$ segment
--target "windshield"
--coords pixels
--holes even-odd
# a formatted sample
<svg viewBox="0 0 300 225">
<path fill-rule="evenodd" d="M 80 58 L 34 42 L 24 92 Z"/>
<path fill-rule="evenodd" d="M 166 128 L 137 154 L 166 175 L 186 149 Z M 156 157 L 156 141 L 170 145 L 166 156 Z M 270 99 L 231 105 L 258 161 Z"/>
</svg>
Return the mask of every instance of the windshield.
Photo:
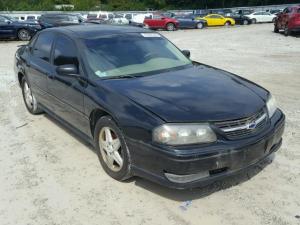
<svg viewBox="0 0 300 225">
<path fill-rule="evenodd" d="M 183 55 L 176 47 L 167 40 L 156 33 L 130 33 L 124 34 L 112 35 L 94 39 L 85 40 L 86 49 L 85 52 L 88 63 L 96 76 L 102 78 L 109 78 L 137 74 L 142 75 L 150 72 L 175 68 L 192 64 L 190 60 Z"/>
</svg>

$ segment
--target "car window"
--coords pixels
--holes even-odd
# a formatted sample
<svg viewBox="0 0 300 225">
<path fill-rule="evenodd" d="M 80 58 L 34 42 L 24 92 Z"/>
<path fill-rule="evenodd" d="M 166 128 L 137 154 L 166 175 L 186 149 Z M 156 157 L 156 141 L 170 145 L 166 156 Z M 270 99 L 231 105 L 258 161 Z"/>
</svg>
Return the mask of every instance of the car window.
<svg viewBox="0 0 300 225">
<path fill-rule="evenodd" d="M 29 16 L 28 15 L 27 20 L 34 20 L 36 18 L 33 16 Z"/>
<path fill-rule="evenodd" d="M 298 8 L 297 13 L 300 13 L 300 8 Z"/>
<path fill-rule="evenodd" d="M 0 23 L 5 23 L 6 20 L 7 19 L 1 16 L 0 17 Z"/>
<path fill-rule="evenodd" d="M 108 14 L 108 18 L 111 19 L 115 18 L 114 17 L 114 15 L 112 14 Z"/>
<path fill-rule="evenodd" d="M 73 41 L 70 39 L 64 36 L 61 36 L 61 35 L 57 37 L 55 46 L 54 51 L 54 55 L 53 64 L 56 66 L 64 65 L 68 64 L 72 64 L 78 66 L 79 62 L 78 61 L 76 49 L 77 49 Z"/>
<path fill-rule="evenodd" d="M 129 20 L 132 19 L 132 15 L 131 14 L 127 14 L 126 13 L 125 18 Z"/>
<path fill-rule="evenodd" d="M 44 32 L 39 35 L 34 45 L 33 51 L 33 55 L 48 62 L 49 62 L 50 58 L 50 54 L 52 45 L 54 38 L 54 34 L 53 34 L 49 32 Z"/>
<path fill-rule="evenodd" d="M 107 19 L 107 15 L 105 14 L 101 14 L 99 17 L 99 18 L 106 19 Z"/>
</svg>

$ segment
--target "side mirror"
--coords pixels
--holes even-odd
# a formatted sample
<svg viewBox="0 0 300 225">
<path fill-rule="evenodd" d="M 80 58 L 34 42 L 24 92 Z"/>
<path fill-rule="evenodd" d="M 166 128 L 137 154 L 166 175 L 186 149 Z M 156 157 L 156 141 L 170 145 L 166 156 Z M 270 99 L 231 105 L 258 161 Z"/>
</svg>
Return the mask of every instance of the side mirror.
<svg viewBox="0 0 300 225">
<path fill-rule="evenodd" d="M 188 58 L 190 58 L 191 54 L 189 50 L 182 50 L 183 55 L 184 55 Z"/>
<path fill-rule="evenodd" d="M 76 66 L 72 64 L 65 64 L 67 65 L 62 65 L 57 67 L 56 70 L 57 74 L 61 75 L 62 76 L 78 77 L 79 75 L 78 71 L 77 66 Z"/>
</svg>

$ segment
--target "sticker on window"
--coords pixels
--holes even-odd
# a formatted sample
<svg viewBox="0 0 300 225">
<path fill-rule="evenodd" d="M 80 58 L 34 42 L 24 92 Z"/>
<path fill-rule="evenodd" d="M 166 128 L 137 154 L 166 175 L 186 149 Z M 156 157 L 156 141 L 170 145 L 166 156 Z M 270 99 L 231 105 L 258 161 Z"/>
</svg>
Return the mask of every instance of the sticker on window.
<svg viewBox="0 0 300 225">
<path fill-rule="evenodd" d="M 162 37 L 157 33 L 142 33 L 140 34 L 144 37 L 152 38 L 153 37 Z"/>
</svg>

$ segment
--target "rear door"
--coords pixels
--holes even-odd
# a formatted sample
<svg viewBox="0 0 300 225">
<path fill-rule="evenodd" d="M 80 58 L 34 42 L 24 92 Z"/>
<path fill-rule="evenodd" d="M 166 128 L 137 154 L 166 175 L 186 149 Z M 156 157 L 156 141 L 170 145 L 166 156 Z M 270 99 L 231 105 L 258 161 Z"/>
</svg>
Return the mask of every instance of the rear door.
<svg viewBox="0 0 300 225">
<path fill-rule="evenodd" d="M 81 66 L 77 49 L 75 42 L 68 37 L 62 34 L 58 34 L 52 51 L 52 68 L 53 66 L 52 74 L 49 75 L 47 81 L 48 87 L 48 91 L 51 98 L 52 105 L 52 109 L 54 113 L 79 130 L 85 134 L 88 130 L 89 126 L 88 118 L 84 114 L 84 95 L 86 84 L 83 71 Z M 75 65 L 78 69 L 79 73 L 82 77 L 82 79 L 74 77 L 64 76 L 60 75 L 56 72 L 56 68 L 63 65 L 67 65 L 70 64 Z"/>
<path fill-rule="evenodd" d="M 51 104 L 49 101 L 49 97 L 47 93 L 47 76 L 53 73 L 53 68 L 50 63 L 50 59 L 51 49 L 53 44 L 54 38 L 54 34 L 51 32 L 42 32 L 38 36 L 30 49 L 28 60 L 26 63 L 26 74 L 33 91 L 36 97 L 40 103 L 49 108 Z"/>
</svg>

